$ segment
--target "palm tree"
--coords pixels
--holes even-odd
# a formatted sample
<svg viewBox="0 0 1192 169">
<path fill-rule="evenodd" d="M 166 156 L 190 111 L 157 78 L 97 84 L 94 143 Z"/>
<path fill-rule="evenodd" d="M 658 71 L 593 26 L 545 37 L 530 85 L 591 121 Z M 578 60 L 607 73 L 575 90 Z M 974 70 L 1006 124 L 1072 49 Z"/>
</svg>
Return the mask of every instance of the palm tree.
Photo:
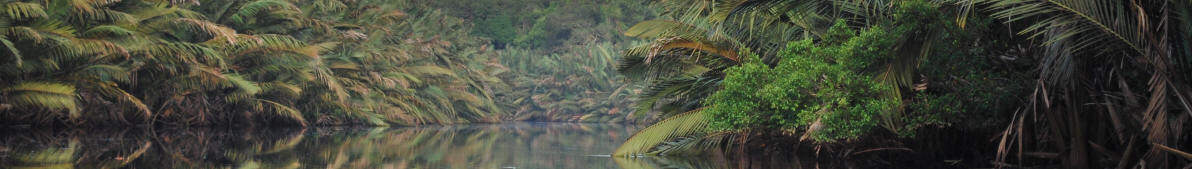
<svg viewBox="0 0 1192 169">
<path fill-rule="evenodd" d="M 1039 61 L 1038 82 L 1027 111 L 1016 116 L 1019 122 L 1011 125 L 1007 131 L 1029 128 L 1054 131 L 1052 138 L 1034 143 L 1022 141 L 1004 141 L 999 161 L 1010 155 L 1010 147 L 1028 148 L 1033 147 L 1042 151 L 1059 151 L 1065 155 L 1062 159 L 1068 167 L 1083 168 L 1095 165 L 1125 167 L 1135 165 L 1143 165 L 1154 168 L 1166 168 L 1178 166 L 1176 162 L 1169 160 L 1169 147 L 1181 147 L 1186 133 L 1179 130 L 1189 124 L 1183 123 L 1190 117 L 1177 114 L 1189 111 L 1187 75 L 1189 54 L 1187 41 L 1191 40 L 1188 10 L 1192 4 L 1185 1 L 1121 1 L 1101 0 L 1079 1 L 1055 0 L 1050 1 L 977 0 L 958 2 L 972 4 L 988 9 L 992 16 L 1004 20 L 1010 24 L 1023 24 L 1015 27 L 1021 34 L 1041 41 L 1037 55 Z M 1096 152 L 1089 149 L 1107 146 L 1116 148 L 1115 152 L 1128 152 L 1119 159 L 1106 162 L 1095 159 Z M 1008 133 L 1004 137 L 1018 138 L 1031 137 L 1020 132 Z M 1022 118 L 1041 118 L 1049 120 L 1040 122 L 1022 122 Z M 1102 136 L 1095 131 L 1104 129 L 1110 131 L 1108 136 Z M 1089 125 L 1096 123 L 1107 123 L 1112 125 Z M 1077 112 L 1107 112 L 1090 114 Z M 1085 106 L 1092 102 L 1099 106 Z"/>
<path fill-rule="evenodd" d="M 407 18 L 408 14 L 395 5 L 375 6 L 375 2 L 308 1 L 315 6 L 299 7 L 288 2 L 263 0 L 247 2 L 237 10 L 220 9 L 212 11 L 227 11 L 225 22 L 238 30 L 250 32 L 285 34 L 303 41 L 315 42 L 323 52 L 307 52 L 321 54 L 311 61 L 310 73 L 319 81 L 306 87 L 303 99 L 294 100 L 304 106 L 299 110 L 310 111 L 347 113 L 346 119 L 361 119 L 373 125 L 400 124 L 449 123 L 486 119 L 491 122 L 497 110 L 491 94 L 482 88 L 496 81 L 481 81 L 476 79 L 493 79 L 476 70 L 464 70 L 462 65 L 478 62 L 475 56 L 446 57 L 454 53 L 482 53 L 484 49 L 472 48 L 454 52 L 455 45 L 451 42 L 465 42 L 467 39 L 442 39 L 449 37 L 466 37 L 466 34 L 443 34 L 433 37 L 404 37 L 406 32 L 431 32 L 436 29 L 428 29 L 423 25 L 434 25 L 427 18 L 447 17 L 433 12 L 418 18 Z M 367 12 L 349 12 L 348 9 L 359 9 Z"/>
<path fill-rule="evenodd" d="M 93 9 L 90 3 L 69 3 L 65 1 L 45 2 L 28 2 L 6 1 L 3 6 L 7 12 L 2 19 L 7 23 L 2 27 L 7 33 L 0 38 L 5 46 L 3 79 L 13 79 L 2 84 L 4 98 L 0 99 L 5 108 L 19 111 L 42 112 L 67 112 L 65 116 L 57 114 L 24 114 L 15 116 L 37 118 L 36 122 L 47 122 L 58 117 L 68 117 L 75 120 L 82 116 L 81 109 L 85 107 L 99 108 L 91 104 L 83 105 L 78 102 L 90 103 L 105 102 L 120 105 L 117 109 L 132 110 L 142 113 L 142 117 L 149 117 L 152 113 L 139 99 L 118 87 L 118 82 L 129 82 L 128 69 L 110 62 L 130 56 L 129 51 L 115 42 L 102 37 L 106 27 L 90 27 L 72 26 L 95 19 L 105 19 L 119 22 L 119 12 Z M 123 121 L 123 113 L 113 112 L 114 120 Z M 104 17 L 83 18 L 98 13 L 110 14 Z M 69 9 L 78 9 L 79 15 L 73 15 Z M 67 16 L 82 16 L 71 20 Z"/>
<path fill-rule="evenodd" d="M 13 80 L 0 82 L 0 109 L 7 118 L 39 124 L 72 120 L 73 124 L 113 122 L 130 123 L 125 117 L 141 116 L 141 123 L 196 125 L 263 122 L 277 124 L 333 124 L 366 123 L 371 125 L 445 123 L 500 120 L 502 116 L 490 87 L 504 82 L 484 70 L 494 67 L 487 59 L 493 54 L 466 31 L 440 31 L 467 25 L 462 20 L 431 11 L 414 11 L 415 17 L 404 11 L 417 9 L 405 1 L 277 0 L 234 1 L 212 0 L 134 0 L 114 1 L 66 0 L 62 1 L 4 1 L 3 26 L 4 33 L 0 40 L 5 46 L 0 77 Z M 82 112 L 113 112 L 108 114 L 86 114 Z M 40 114 L 16 112 L 45 112 Z"/>
</svg>

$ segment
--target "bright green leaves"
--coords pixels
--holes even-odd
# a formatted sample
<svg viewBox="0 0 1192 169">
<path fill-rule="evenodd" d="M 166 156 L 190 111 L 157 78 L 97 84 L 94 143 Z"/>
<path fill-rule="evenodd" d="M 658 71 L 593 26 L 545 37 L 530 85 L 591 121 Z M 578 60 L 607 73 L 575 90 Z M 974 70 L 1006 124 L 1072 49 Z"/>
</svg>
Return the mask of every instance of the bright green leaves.
<svg viewBox="0 0 1192 169">
<path fill-rule="evenodd" d="M 513 18 L 509 15 L 497 15 L 490 18 L 481 19 L 473 30 L 479 35 L 493 38 L 493 40 L 499 44 L 511 44 L 517 37 L 517 28 L 513 24 Z"/>
<path fill-rule="evenodd" d="M 810 40 L 792 42 L 780 53 L 781 61 L 773 68 L 760 62 L 755 56 L 748 59 L 742 65 L 728 69 L 721 89 L 704 101 L 710 105 L 706 112 L 713 118 L 712 128 L 721 130 L 745 128 L 796 128 L 809 126 L 821 122 L 824 127 L 808 131 L 817 141 L 831 141 L 856 138 L 877 126 L 880 113 L 894 110 L 900 104 L 897 100 L 883 97 L 883 92 L 892 89 L 873 78 L 877 72 L 872 70 L 883 61 L 891 58 L 889 50 L 893 48 L 901 32 L 894 32 L 879 26 L 868 28 L 857 33 L 845 26 L 843 22 L 838 22 L 830 31 L 828 37 L 818 44 Z"/>
<path fill-rule="evenodd" d="M 938 7 L 924 1 L 905 1 L 898 3 L 889 20 L 877 20 L 859 25 L 841 18 L 818 39 L 807 39 L 791 42 L 778 54 L 779 60 L 776 64 L 765 64 L 756 56 L 745 59 L 742 65 L 727 69 L 721 90 L 705 99 L 707 113 L 712 119 L 711 128 L 719 130 L 731 130 L 747 128 L 758 128 L 786 130 L 791 129 L 807 130 L 805 136 L 825 142 L 855 139 L 881 126 L 886 127 L 897 132 L 911 132 L 922 123 L 938 123 L 938 116 L 917 115 L 908 120 L 902 114 L 902 87 L 910 86 L 910 82 L 922 55 L 932 50 L 922 44 L 931 39 L 918 36 L 929 30 L 924 27 L 940 20 Z M 902 124 L 915 127 L 893 126 Z"/>
</svg>

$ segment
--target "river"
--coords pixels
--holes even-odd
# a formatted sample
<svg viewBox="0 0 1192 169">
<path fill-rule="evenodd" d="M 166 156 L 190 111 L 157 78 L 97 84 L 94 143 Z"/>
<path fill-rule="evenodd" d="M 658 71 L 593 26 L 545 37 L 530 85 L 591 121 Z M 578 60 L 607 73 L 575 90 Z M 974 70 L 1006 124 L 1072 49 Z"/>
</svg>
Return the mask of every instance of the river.
<svg viewBox="0 0 1192 169">
<path fill-rule="evenodd" d="M 241 169 L 264 168 L 404 168 L 449 169 L 491 168 L 495 169 L 616 168 L 648 169 L 657 168 L 736 168 L 729 164 L 731 160 L 701 158 L 695 159 L 649 157 L 632 159 L 609 157 L 610 152 L 641 127 L 612 124 L 545 123 L 516 122 L 512 123 L 379 128 L 336 127 L 245 129 L 210 128 L 158 129 L 53 130 L 13 129 L 0 130 L 0 168 L 234 168 Z"/>
</svg>

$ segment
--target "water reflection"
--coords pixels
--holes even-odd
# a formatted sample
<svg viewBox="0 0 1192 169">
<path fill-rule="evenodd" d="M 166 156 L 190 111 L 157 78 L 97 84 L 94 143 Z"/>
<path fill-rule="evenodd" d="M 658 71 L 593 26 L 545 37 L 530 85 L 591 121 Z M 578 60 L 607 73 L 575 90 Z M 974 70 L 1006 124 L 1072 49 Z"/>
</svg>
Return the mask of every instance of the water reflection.
<svg viewBox="0 0 1192 169">
<path fill-rule="evenodd" d="M 61 130 L 5 129 L 0 132 L 0 168 L 272 168 L 539 168 L 623 168 L 642 169 L 665 168 L 743 168 L 734 162 L 723 158 L 681 159 L 664 159 L 652 158 L 634 159 L 612 158 L 606 155 L 638 129 L 637 127 L 607 124 L 524 123 L 509 124 L 411 127 L 407 128 L 320 128 L 300 129 L 296 128 L 246 129 L 154 129 Z"/>
</svg>

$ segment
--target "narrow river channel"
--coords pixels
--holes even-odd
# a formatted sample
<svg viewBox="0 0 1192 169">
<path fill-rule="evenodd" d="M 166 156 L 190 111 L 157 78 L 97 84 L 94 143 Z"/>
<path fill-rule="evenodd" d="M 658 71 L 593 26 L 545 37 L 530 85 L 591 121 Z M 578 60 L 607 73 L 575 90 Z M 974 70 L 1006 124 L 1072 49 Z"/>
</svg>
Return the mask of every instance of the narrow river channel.
<svg viewBox="0 0 1192 169">
<path fill-rule="evenodd" d="M 506 168 L 513 169 L 595 168 L 732 168 L 728 161 L 705 158 L 691 159 L 674 158 L 670 159 L 648 158 L 629 159 L 609 157 L 610 152 L 641 127 L 615 124 L 544 123 L 512 122 L 514 123 L 381 128 L 346 128 L 324 127 L 317 128 L 223 129 L 208 128 L 170 129 L 45 130 L 6 130 L 0 134 L 0 165 L 15 168 L 291 168 L 452 168 Z"/>
</svg>

